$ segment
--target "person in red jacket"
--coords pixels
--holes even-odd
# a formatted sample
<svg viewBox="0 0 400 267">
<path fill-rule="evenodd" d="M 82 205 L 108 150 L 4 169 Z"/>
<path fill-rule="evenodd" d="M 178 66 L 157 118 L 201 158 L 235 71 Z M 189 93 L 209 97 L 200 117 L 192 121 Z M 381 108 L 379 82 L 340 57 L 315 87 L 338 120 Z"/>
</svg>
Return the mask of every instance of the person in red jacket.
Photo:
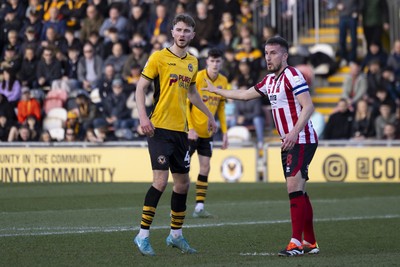
<svg viewBox="0 0 400 267">
<path fill-rule="evenodd" d="M 17 106 L 17 113 L 18 123 L 23 124 L 26 120 L 29 115 L 31 115 L 35 116 L 36 120 L 39 121 L 41 120 L 41 106 L 39 102 L 35 98 L 31 98 L 30 89 L 26 87 L 22 87 L 22 94 Z"/>
</svg>

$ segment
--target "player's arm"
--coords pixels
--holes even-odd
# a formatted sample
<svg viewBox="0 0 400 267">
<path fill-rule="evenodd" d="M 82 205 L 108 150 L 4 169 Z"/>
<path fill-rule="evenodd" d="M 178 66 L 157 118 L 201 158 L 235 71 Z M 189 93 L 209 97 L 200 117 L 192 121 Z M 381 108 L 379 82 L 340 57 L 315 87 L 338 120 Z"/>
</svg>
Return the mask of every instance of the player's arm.
<svg viewBox="0 0 400 267">
<path fill-rule="evenodd" d="M 223 135 L 222 138 L 222 145 L 221 149 L 225 149 L 229 146 L 228 145 L 227 126 L 225 110 L 225 104 L 226 100 L 224 99 L 219 102 L 219 103 L 217 111 L 217 114 L 220 124 L 221 131 Z"/>
<path fill-rule="evenodd" d="M 149 136 L 153 136 L 154 134 L 154 127 L 147 115 L 146 110 L 145 102 L 146 94 L 147 90 L 151 83 L 151 81 L 141 76 L 137 84 L 135 96 L 140 123 L 143 133 Z"/>
<path fill-rule="evenodd" d="M 189 88 L 188 93 L 188 97 L 191 103 L 194 105 L 205 114 L 208 118 L 208 130 L 213 132 L 214 134 L 217 130 L 217 126 L 213 115 L 206 106 L 202 100 L 196 88 L 195 84 L 192 84 Z"/>
<path fill-rule="evenodd" d="M 186 108 L 187 106 L 187 113 L 186 111 L 187 116 L 188 128 L 189 128 L 188 137 L 189 140 L 195 140 L 199 137 L 198 136 L 194 128 L 194 123 L 195 123 L 192 117 L 192 113 L 191 111 L 193 106 L 189 99 L 187 99 L 187 103 Z"/>
<path fill-rule="evenodd" d="M 211 92 L 224 97 L 227 98 L 239 100 L 248 100 L 260 97 L 262 96 L 255 90 L 254 86 L 246 90 L 232 90 L 220 89 L 216 87 L 208 80 L 206 80 L 208 86 L 206 88 L 202 88 L 202 90 Z"/>
<path fill-rule="evenodd" d="M 297 99 L 302 107 L 298 120 L 292 129 L 286 136 L 283 140 L 282 149 L 284 150 L 288 150 L 292 148 L 296 142 L 298 138 L 299 133 L 302 131 L 309 120 L 314 111 L 314 105 L 313 105 L 311 97 L 308 91 L 306 91 L 296 96 Z"/>
</svg>

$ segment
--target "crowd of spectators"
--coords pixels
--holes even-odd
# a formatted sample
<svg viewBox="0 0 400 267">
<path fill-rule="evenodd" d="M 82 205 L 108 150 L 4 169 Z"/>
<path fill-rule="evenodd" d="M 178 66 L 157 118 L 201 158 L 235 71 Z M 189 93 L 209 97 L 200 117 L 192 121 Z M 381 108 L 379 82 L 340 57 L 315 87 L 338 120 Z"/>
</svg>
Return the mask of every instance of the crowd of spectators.
<svg viewBox="0 0 400 267">
<path fill-rule="evenodd" d="M 143 138 L 140 131 L 134 93 L 141 71 L 152 52 L 169 46 L 171 21 L 175 15 L 183 12 L 192 14 L 196 22 L 196 36 L 189 51 L 199 58 L 199 69 L 205 68 L 204 58 L 209 48 L 216 47 L 224 51 L 225 61 L 223 72 L 228 78 L 231 88 L 236 89 L 253 85 L 265 72 L 265 63 L 263 59 L 263 42 L 275 33 L 271 27 L 265 26 L 259 35 L 254 30 L 252 1 L 211 0 L 193 1 L 183 0 L 165 1 L 123 0 L 119 1 L 97 0 L 2 0 L 0 8 L 0 141 L 39 141 L 46 142 L 57 141 L 74 142 L 78 141 L 99 142 L 111 140 L 134 140 Z M 360 67 L 369 66 L 365 79 L 367 99 L 363 98 L 374 111 L 370 119 L 379 117 L 382 103 L 373 100 L 384 87 L 395 105 L 399 106 L 400 62 L 400 40 L 394 46 L 393 52 L 385 58 L 383 49 L 372 50 Z M 257 142 L 262 142 L 265 119 L 264 107 L 269 104 L 267 100 L 240 106 L 230 104 L 230 126 L 254 124 Z M 358 104 L 351 91 L 345 102 L 355 108 Z M 376 71 L 370 66 L 379 59 L 387 64 Z M 152 105 L 152 91 L 145 100 L 150 113 Z M 376 137 L 387 136 L 376 130 Z M 395 130 L 399 128 L 397 115 L 396 125 Z M 371 88 L 374 81 L 377 88 Z M 54 122 L 61 119 L 61 125 Z M 54 112 L 61 109 L 66 112 Z"/>
</svg>

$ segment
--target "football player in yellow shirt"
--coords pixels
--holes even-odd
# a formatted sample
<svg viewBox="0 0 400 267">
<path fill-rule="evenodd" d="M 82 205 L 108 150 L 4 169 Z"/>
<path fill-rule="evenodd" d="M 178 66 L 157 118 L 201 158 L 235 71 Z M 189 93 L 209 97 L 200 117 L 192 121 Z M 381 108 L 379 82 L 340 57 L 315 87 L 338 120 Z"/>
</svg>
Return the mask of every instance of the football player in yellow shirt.
<svg viewBox="0 0 400 267">
<path fill-rule="evenodd" d="M 196 107 L 188 101 L 188 121 L 189 131 L 190 157 L 197 151 L 200 168 L 196 183 L 196 205 L 193 213 L 193 217 L 198 218 L 206 218 L 212 215 L 204 209 L 204 204 L 206 197 L 208 186 L 208 177 L 210 170 L 210 161 L 212 156 L 213 144 L 213 135 L 208 131 L 207 126 L 208 118 Z M 210 80 L 215 87 L 220 88 L 228 88 L 228 81 L 226 77 L 220 73 L 223 63 L 223 52 L 218 49 L 213 48 L 209 50 L 206 62 L 206 68 L 200 71 L 197 76 L 196 83 L 197 90 L 201 96 L 203 101 L 212 114 L 218 116 L 219 121 L 222 134 L 222 149 L 226 149 L 228 145 L 227 126 L 225 112 L 225 98 L 209 92 L 200 89 L 208 86 L 206 80 Z"/>
<path fill-rule="evenodd" d="M 182 234 L 182 229 L 186 212 L 186 201 L 190 183 L 189 174 L 190 164 L 189 145 L 187 131 L 187 112 L 186 102 L 187 98 L 208 117 L 207 128 L 210 132 L 215 133 L 217 126 L 213 115 L 202 101 L 195 84 L 198 70 L 198 60 L 187 52 L 190 41 L 195 37 L 195 23 L 192 17 L 186 14 L 180 14 L 174 18 L 171 32 L 174 42 L 172 46 L 153 53 L 149 58 L 143 70 L 136 89 L 136 99 L 141 129 L 147 137 L 148 146 L 153 172 L 153 182 L 145 197 L 143 206 L 141 223 L 139 232 L 134 239 L 134 243 L 143 255 L 154 256 L 155 253 L 149 241 L 150 227 L 154 218 L 158 202 L 168 183 L 169 170 L 173 178 L 173 190 L 171 198 L 171 215 L 170 233 L 166 240 L 166 245 L 178 248 L 184 253 L 196 253 L 195 249 L 191 248 Z M 152 81 L 154 85 L 154 99 L 153 110 L 149 117 L 146 115 L 145 94 Z"/>
</svg>

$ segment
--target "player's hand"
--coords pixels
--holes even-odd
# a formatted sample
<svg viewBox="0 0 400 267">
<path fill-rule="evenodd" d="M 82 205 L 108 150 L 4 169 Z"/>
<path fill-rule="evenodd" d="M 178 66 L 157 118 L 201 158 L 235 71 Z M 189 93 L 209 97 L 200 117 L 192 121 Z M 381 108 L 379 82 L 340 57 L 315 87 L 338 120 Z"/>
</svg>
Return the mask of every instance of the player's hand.
<svg viewBox="0 0 400 267">
<path fill-rule="evenodd" d="M 194 140 L 194 141 L 198 139 L 198 135 L 194 129 L 190 129 L 188 133 L 188 139 L 190 140 Z"/>
<path fill-rule="evenodd" d="M 297 139 L 297 135 L 296 135 L 291 132 L 290 132 L 283 138 L 282 149 L 282 150 L 287 151 L 291 150 L 294 146 L 296 143 Z"/>
<path fill-rule="evenodd" d="M 224 135 L 223 133 L 222 144 L 221 149 L 223 150 L 227 149 L 229 144 L 228 141 L 228 137 L 226 133 Z"/>
<path fill-rule="evenodd" d="M 206 91 L 213 93 L 216 93 L 217 89 L 211 82 L 211 81 L 207 79 L 203 79 L 206 81 L 207 85 L 207 87 L 201 89 L 201 90 Z"/>
<path fill-rule="evenodd" d="M 142 130 L 142 132 L 146 135 L 150 137 L 153 137 L 154 135 L 154 131 L 155 129 L 153 125 L 150 120 L 146 117 L 140 119 L 140 126 Z"/>
<path fill-rule="evenodd" d="M 214 135 L 217 131 L 218 127 L 214 118 L 215 117 L 211 117 L 210 119 L 209 117 L 208 124 L 208 131 L 213 133 Z"/>
</svg>

